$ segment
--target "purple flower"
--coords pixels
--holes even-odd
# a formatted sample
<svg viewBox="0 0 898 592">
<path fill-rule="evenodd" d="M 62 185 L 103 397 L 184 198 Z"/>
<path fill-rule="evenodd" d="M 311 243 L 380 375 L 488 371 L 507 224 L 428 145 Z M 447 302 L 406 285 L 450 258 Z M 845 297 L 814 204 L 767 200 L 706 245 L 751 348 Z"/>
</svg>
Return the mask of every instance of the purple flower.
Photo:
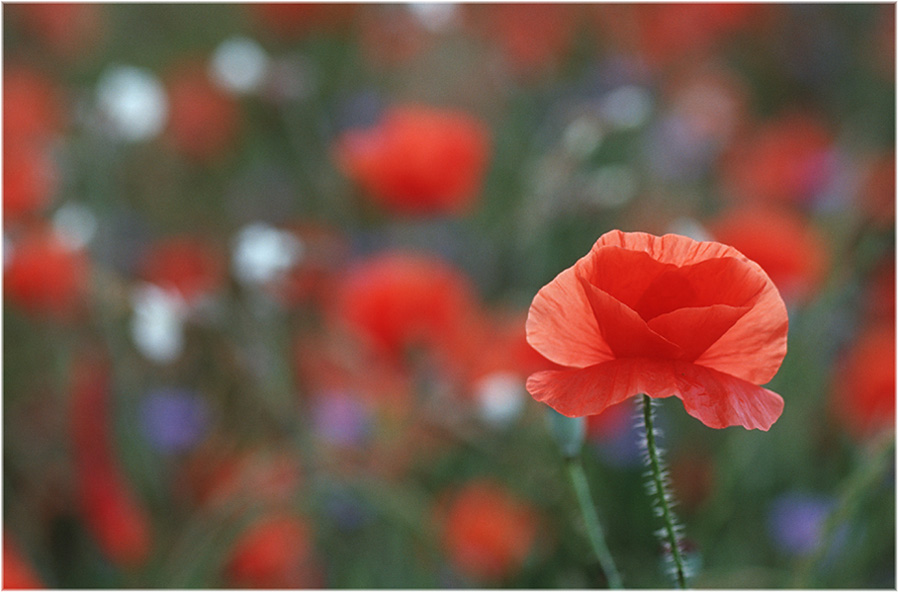
<svg viewBox="0 0 898 592">
<path fill-rule="evenodd" d="M 789 493 L 778 498 L 773 503 L 768 516 L 768 533 L 778 549 L 784 552 L 795 555 L 807 555 L 815 551 L 820 544 L 824 523 L 834 506 L 834 500 L 828 496 L 798 493 Z M 844 539 L 844 532 L 840 532 L 835 543 L 837 547 L 839 539 Z"/>
<path fill-rule="evenodd" d="M 350 395 L 339 391 L 326 392 L 319 397 L 313 410 L 313 420 L 316 431 L 322 439 L 336 445 L 347 446 L 360 445 L 367 438 L 369 430 L 369 412 L 362 403 Z"/>
<path fill-rule="evenodd" d="M 149 392 L 141 402 L 140 413 L 144 435 L 153 447 L 166 453 L 179 452 L 190 448 L 202 438 L 207 430 L 209 419 L 208 407 L 202 397 L 190 390 L 175 388 L 164 388 Z"/>
</svg>

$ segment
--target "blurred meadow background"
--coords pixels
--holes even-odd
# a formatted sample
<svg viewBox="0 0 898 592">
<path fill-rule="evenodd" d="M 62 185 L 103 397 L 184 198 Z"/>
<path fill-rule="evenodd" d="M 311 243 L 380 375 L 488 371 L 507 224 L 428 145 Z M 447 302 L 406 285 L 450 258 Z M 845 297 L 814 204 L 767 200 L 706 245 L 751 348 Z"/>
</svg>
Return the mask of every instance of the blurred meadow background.
<svg viewBox="0 0 898 592">
<path fill-rule="evenodd" d="M 895 4 L 33 4 L 3 3 L 3 559 L 5 587 L 98 588 L 605 588 L 543 406 L 523 390 L 527 375 L 550 364 L 526 345 L 524 323 L 532 296 L 610 229 L 681 234 L 730 244 L 762 265 L 780 289 L 790 311 L 789 354 L 769 387 L 784 397 L 786 410 L 769 432 L 708 429 L 668 398 L 657 407 L 696 588 L 895 588 Z M 628 402 L 589 419 L 583 460 L 609 546 L 628 588 L 668 588 L 633 425 L 634 407 Z"/>
</svg>

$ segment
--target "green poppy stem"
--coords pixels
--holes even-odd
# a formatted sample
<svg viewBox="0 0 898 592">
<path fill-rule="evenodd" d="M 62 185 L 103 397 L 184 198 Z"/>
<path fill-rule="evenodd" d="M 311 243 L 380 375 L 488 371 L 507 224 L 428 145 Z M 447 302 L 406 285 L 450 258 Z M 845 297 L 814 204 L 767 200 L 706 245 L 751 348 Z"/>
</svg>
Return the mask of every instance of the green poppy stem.
<svg viewBox="0 0 898 592">
<path fill-rule="evenodd" d="M 587 533 L 590 543 L 608 582 L 609 588 L 614 589 L 624 589 L 621 577 L 605 541 L 604 533 L 593 505 L 588 483 L 580 457 L 580 455 L 565 458 L 565 464 L 583 516 Z"/>
<path fill-rule="evenodd" d="M 646 460 L 651 472 L 650 492 L 654 495 L 659 514 L 665 524 L 660 534 L 669 546 L 673 565 L 673 577 L 678 588 L 683 589 L 687 588 L 685 563 L 680 546 L 679 526 L 671 509 L 671 494 L 667 487 L 661 456 L 656 442 L 652 401 L 648 395 L 642 394 L 642 406 L 647 456 Z"/>
</svg>

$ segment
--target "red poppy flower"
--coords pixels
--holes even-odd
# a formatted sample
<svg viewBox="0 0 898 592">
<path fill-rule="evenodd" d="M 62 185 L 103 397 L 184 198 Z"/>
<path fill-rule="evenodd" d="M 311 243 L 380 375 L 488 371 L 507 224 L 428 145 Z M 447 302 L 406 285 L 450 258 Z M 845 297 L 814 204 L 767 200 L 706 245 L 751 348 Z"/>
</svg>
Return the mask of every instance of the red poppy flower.
<svg viewBox="0 0 898 592">
<path fill-rule="evenodd" d="M 805 203 L 811 200 L 829 181 L 833 172 L 830 156 L 834 140 L 830 132 L 817 119 L 801 114 L 794 114 L 771 121 L 759 129 L 746 143 L 733 149 L 724 165 L 723 182 L 734 198 L 745 200 L 763 200 Z"/>
<path fill-rule="evenodd" d="M 77 499 L 86 525 L 104 554 L 114 562 L 125 567 L 137 567 L 146 560 L 150 552 L 152 541 L 149 517 L 128 484 L 115 459 L 111 423 L 108 370 L 100 363 L 86 359 L 76 364 L 72 384 L 71 432 L 77 487 Z"/>
<path fill-rule="evenodd" d="M 482 32 L 489 39 L 499 45 L 509 64 L 520 74 L 530 74 L 537 70 L 554 65 L 571 46 L 576 30 L 576 6 L 563 4 L 523 3 L 502 3 L 500 4 L 486 4 L 471 7 L 478 21 L 482 23 Z"/>
<path fill-rule="evenodd" d="M 91 3 L 24 3 L 15 6 L 16 13 L 19 17 L 24 27 L 57 55 L 64 58 L 80 57 L 95 47 L 103 34 L 103 5 Z"/>
<path fill-rule="evenodd" d="M 3 571 L 3 589 L 41 589 L 46 587 L 34 570 L 8 536 L 4 534 L 2 555 Z"/>
<path fill-rule="evenodd" d="M 466 277 L 439 259 L 420 255 L 390 252 L 359 263 L 348 272 L 338 287 L 335 299 L 335 314 L 356 334 L 369 342 L 377 350 L 398 362 L 410 346 L 424 346 L 450 359 L 456 357 L 468 319 L 475 307 L 472 289 Z"/>
<path fill-rule="evenodd" d="M 876 226 L 886 228 L 895 225 L 895 205 L 896 185 L 895 178 L 896 172 L 895 153 L 880 155 L 871 163 L 865 177 L 859 199 L 859 207 Z"/>
<path fill-rule="evenodd" d="M 896 351 L 894 319 L 889 322 L 866 328 L 857 338 L 851 349 L 839 363 L 833 382 L 832 406 L 833 414 L 848 431 L 859 438 L 868 437 L 885 430 L 895 430 Z"/>
<path fill-rule="evenodd" d="M 4 226 L 12 225 L 38 213 L 48 205 L 55 189 L 56 167 L 54 162 L 46 151 L 29 142 L 21 142 L 14 145 L 8 143 L 3 146 L 3 220 Z"/>
<path fill-rule="evenodd" d="M 738 33 L 756 28 L 764 23 L 770 10 L 767 6 L 745 3 L 694 3 L 610 4 L 599 5 L 596 10 L 596 19 L 605 44 L 610 38 L 615 46 L 631 49 L 636 52 L 650 65 L 657 68 L 666 67 L 675 61 L 697 60 L 713 52 L 716 47 Z"/>
<path fill-rule="evenodd" d="M 785 355 L 788 320 L 785 305 L 771 280 L 761 267 L 731 247 L 713 242 L 700 242 L 678 235 L 655 236 L 644 233 L 626 233 L 614 230 L 600 237 L 589 253 L 538 292 L 530 308 L 527 324 L 527 338 L 536 350 L 567 369 L 534 373 L 527 381 L 527 390 L 536 398 L 568 417 L 598 414 L 607 407 L 643 392 L 654 398 L 679 396 L 687 412 L 714 429 L 734 425 L 767 430 L 782 412 L 782 397 L 759 386 L 773 378 Z"/>
<path fill-rule="evenodd" d="M 86 524 L 103 553 L 118 565 L 125 567 L 137 567 L 144 563 L 150 553 L 151 539 L 149 518 L 120 473 L 102 467 L 86 467 L 79 470 L 78 480 L 81 509 Z"/>
<path fill-rule="evenodd" d="M 446 510 L 442 540 L 450 559 L 460 572 L 476 580 L 494 580 L 506 577 L 521 567 L 533 547 L 537 530 L 537 520 L 534 511 L 527 505 L 509 494 L 503 487 L 488 481 L 476 481 L 468 484 L 456 494 Z"/>
<path fill-rule="evenodd" d="M 808 219 L 792 211 L 772 205 L 757 204 L 740 207 L 709 223 L 708 228 L 715 240 L 733 247 L 760 265 L 773 281 L 787 302 L 803 302 L 814 296 L 823 283 L 829 264 L 829 253 L 824 239 Z"/>
<path fill-rule="evenodd" d="M 49 138 L 61 127 L 63 120 L 63 105 L 57 89 L 49 79 L 33 69 L 20 65 L 12 65 L 4 67 L 3 80 L 3 136 L 5 144 L 27 141 L 34 142 Z"/>
<path fill-rule="evenodd" d="M 489 135 L 483 123 L 464 113 L 420 106 L 402 106 L 389 111 L 378 125 L 370 129 L 345 132 L 337 141 L 336 157 L 341 168 L 377 203 L 396 212 L 408 214 L 434 214 L 459 213 L 470 207 L 478 193 L 489 155 Z"/>
<path fill-rule="evenodd" d="M 194 237 L 176 237 L 160 241 L 152 246 L 141 261 L 142 277 L 147 281 L 167 289 L 176 290 L 184 300 L 189 302 L 204 295 L 212 293 L 223 283 L 225 275 L 225 263 L 221 255 L 207 243 Z"/>
<path fill-rule="evenodd" d="M 295 40 L 319 30 L 324 31 L 331 31 L 349 25 L 358 9 L 358 5 L 339 3 L 304 3 L 284 2 L 282 3 L 253 3 L 248 5 L 259 24 L 276 36 L 284 39 Z"/>
<path fill-rule="evenodd" d="M 168 136 L 175 148 L 189 159 L 201 162 L 207 162 L 223 154 L 234 145 L 238 131 L 240 114 L 238 105 L 231 97 L 212 83 L 203 67 L 191 64 L 184 66 L 175 73 L 168 82 L 169 106 Z"/>
<path fill-rule="evenodd" d="M 296 516 L 286 515 L 271 515 L 262 517 L 238 538 L 229 558 L 226 569 L 230 583 L 236 587 L 252 589 L 288 589 L 314 586 L 317 578 L 311 565 L 312 543 L 312 533 L 304 521 Z"/>
<path fill-rule="evenodd" d="M 13 247 L 11 257 L 4 271 L 4 293 L 9 303 L 35 316 L 44 316 L 60 320 L 72 318 L 77 312 L 82 303 L 82 297 L 87 287 L 88 275 L 88 262 L 83 252 L 70 250 L 55 234 L 40 230 L 25 237 Z"/>
</svg>

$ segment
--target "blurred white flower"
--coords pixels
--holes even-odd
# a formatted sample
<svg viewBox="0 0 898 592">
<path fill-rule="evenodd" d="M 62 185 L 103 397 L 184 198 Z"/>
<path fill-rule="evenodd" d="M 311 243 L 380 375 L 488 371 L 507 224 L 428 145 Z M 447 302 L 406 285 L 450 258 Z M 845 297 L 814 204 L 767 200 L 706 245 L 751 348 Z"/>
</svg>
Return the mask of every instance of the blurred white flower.
<svg viewBox="0 0 898 592">
<path fill-rule="evenodd" d="M 596 202 L 608 207 L 620 206 L 631 200 L 636 195 L 638 188 L 638 181 L 632 168 L 626 165 L 616 164 L 609 164 L 596 170 L 589 175 L 588 180 L 590 194 Z"/>
<path fill-rule="evenodd" d="M 305 248 L 302 242 L 294 235 L 263 223 L 256 222 L 241 229 L 234 241 L 233 249 L 232 268 L 238 280 L 247 284 L 262 284 L 270 281 L 294 265 L 302 258 Z"/>
<path fill-rule="evenodd" d="M 255 41 L 246 37 L 232 37 L 219 45 L 213 54 L 210 65 L 210 74 L 215 83 L 224 89 L 239 94 L 252 92 L 258 89 L 265 78 L 268 69 L 269 59 L 263 48 Z"/>
<path fill-rule="evenodd" d="M 479 380 L 474 389 L 479 404 L 478 411 L 480 416 L 485 422 L 498 427 L 506 426 L 518 417 L 523 410 L 525 401 L 524 395 L 525 391 L 524 381 L 517 375 L 507 372 L 496 372 L 486 376 Z"/>
<path fill-rule="evenodd" d="M 138 350 L 150 360 L 161 363 L 172 362 L 182 353 L 184 345 L 183 323 L 186 312 L 186 305 L 176 293 L 151 284 L 144 284 L 133 291 L 131 297 L 133 316 L 131 320 L 131 336 Z"/>
<path fill-rule="evenodd" d="M 168 112 L 168 101 L 162 84 L 154 74 L 146 69 L 129 66 L 115 66 L 106 70 L 100 78 L 97 88 L 97 97 L 100 109 L 116 135 L 127 141 L 139 141 L 149 139 L 159 134 L 165 125 Z"/>
<path fill-rule="evenodd" d="M 653 106 L 651 97 L 647 91 L 641 87 L 630 85 L 624 85 L 610 92 L 602 98 L 600 109 L 602 115 L 609 124 L 614 127 L 624 129 L 636 128 L 642 125 L 648 120 Z"/>
<path fill-rule="evenodd" d="M 58 209 L 53 215 L 52 222 L 55 231 L 66 246 L 73 250 L 81 249 L 89 243 L 97 231 L 97 220 L 90 208 L 75 202 L 69 202 Z"/>
<path fill-rule="evenodd" d="M 599 148 L 604 137 L 604 133 L 597 118 L 587 115 L 581 115 L 572 121 L 567 127 L 564 132 L 563 142 L 565 147 L 568 152 L 577 158 L 584 159 Z"/>
<path fill-rule="evenodd" d="M 408 9 L 426 29 L 433 32 L 437 32 L 446 30 L 452 27 L 457 20 L 458 12 L 456 4 L 447 2 L 421 2 L 407 4 Z"/>
</svg>

